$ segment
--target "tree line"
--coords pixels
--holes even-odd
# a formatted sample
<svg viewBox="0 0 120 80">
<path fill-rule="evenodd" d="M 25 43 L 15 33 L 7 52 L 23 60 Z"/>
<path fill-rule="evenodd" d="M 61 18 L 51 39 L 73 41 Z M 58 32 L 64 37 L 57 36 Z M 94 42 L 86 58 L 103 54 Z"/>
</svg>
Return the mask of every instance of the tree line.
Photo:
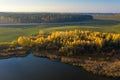
<svg viewBox="0 0 120 80">
<path fill-rule="evenodd" d="M 52 23 L 57 22 L 55 23 L 62 22 L 77 22 L 82 21 L 93 20 L 93 17 L 90 15 L 86 15 L 67 13 L 7 13 L 3 14 L 0 14 L 0 23 Z"/>
</svg>

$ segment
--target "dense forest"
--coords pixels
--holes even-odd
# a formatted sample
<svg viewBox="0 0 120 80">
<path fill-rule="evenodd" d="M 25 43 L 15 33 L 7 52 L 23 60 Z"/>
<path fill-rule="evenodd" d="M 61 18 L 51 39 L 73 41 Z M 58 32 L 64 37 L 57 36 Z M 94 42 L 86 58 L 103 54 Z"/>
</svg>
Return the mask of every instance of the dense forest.
<svg viewBox="0 0 120 80">
<path fill-rule="evenodd" d="M 70 13 L 72 14 L 68 13 L 0 13 L 0 22 L 1 24 L 10 23 L 49 23 L 58 22 L 56 23 L 61 22 L 75 22 L 84 21 L 93 20 L 93 17 L 89 15 L 74 14 Z"/>
<path fill-rule="evenodd" d="M 52 34 L 46 35 L 45 34 L 45 33 L 41 31 L 40 30 L 39 35 L 35 36 L 27 37 L 23 36 L 19 37 L 17 41 L 13 41 L 12 43 L 16 45 L 18 45 L 24 47 L 28 47 L 39 51 L 44 50 L 55 50 L 59 51 L 59 53 L 63 55 L 70 56 L 84 54 L 94 54 L 111 55 L 116 54 L 120 52 L 119 47 L 120 49 L 120 34 L 111 33 L 95 32 L 89 31 L 73 30 L 74 31 L 70 31 L 60 32 L 62 31 L 54 32 L 50 33 Z"/>
</svg>

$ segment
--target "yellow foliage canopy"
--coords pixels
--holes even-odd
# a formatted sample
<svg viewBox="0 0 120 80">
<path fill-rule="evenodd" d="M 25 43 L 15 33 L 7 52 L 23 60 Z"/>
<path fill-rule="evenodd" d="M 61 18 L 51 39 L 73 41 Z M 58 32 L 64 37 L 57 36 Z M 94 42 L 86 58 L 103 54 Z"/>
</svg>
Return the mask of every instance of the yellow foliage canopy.
<svg viewBox="0 0 120 80">
<path fill-rule="evenodd" d="M 18 39 L 18 43 L 19 45 L 24 47 L 29 46 L 30 46 L 30 42 L 31 42 L 30 38 L 24 36 L 20 36 Z"/>
</svg>

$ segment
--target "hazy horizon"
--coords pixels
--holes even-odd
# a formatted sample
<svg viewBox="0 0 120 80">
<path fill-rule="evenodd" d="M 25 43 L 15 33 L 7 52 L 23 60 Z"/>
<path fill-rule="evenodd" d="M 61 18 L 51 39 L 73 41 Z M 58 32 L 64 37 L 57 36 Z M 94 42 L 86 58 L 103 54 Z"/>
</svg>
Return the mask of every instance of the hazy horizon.
<svg viewBox="0 0 120 80">
<path fill-rule="evenodd" d="M 94 13 L 92 14 L 96 13 L 100 14 L 98 13 L 111 13 L 115 14 L 113 13 L 120 14 L 120 12 L 65 12 L 57 11 L 59 12 L 54 11 L 50 12 L 52 11 L 43 11 L 45 12 L 39 11 L 0 11 L 0 13 Z"/>
<path fill-rule="evenodd" d="M 20 0 L 22 1 L 18 0 L 0 0 L 0 12 L 55 12 L 59 13 L 57 12 L 66 13 L 120 13 L 120 0 L 108 0 L 110 1 L 106 0 Z"/>
</svg>

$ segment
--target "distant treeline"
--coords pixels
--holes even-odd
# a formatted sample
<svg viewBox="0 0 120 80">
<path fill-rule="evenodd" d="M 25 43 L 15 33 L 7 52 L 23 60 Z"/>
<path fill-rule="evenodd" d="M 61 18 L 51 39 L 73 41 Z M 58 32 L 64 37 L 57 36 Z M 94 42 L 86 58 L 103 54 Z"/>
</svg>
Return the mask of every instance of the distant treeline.
<svg viewBox="0 0 120 80">
<path fill-rule="evenodd" d="M 75 22 L 82 21 L 93 20 L 93 17 L 90 15 L 77 14 L 69 13 L 0 13 L 0 23 L 4 23 L 2 24 L 9 23 L 51 23 L 58 22 L 56 23 L 61 22 Z"/>
</svg>

